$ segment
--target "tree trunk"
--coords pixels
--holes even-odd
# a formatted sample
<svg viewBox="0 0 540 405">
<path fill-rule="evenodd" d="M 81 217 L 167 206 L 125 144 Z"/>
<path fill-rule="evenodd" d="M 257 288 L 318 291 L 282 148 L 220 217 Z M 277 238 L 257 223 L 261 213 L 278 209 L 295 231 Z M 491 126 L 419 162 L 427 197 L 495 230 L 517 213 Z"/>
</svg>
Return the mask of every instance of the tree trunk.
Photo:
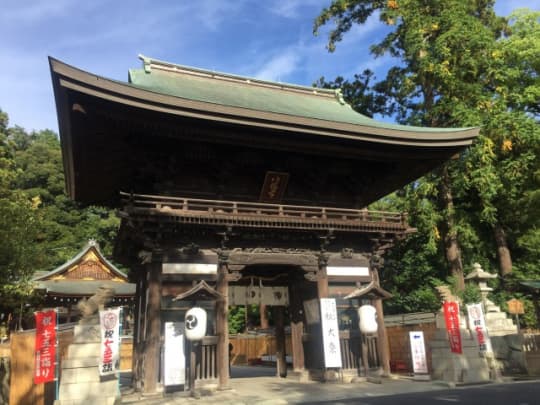
<svg viewBox="0 0 540 405">
<path fill-rule="evenodd" d="M 500 270 L 500 276 L 504 278 L 506 276 L 512 272 L 512 263 L 511 254 L 507 244 L 507 239 L 506 234 L 504 230 L 500 224 L 496 224 L 494 228 L 494 235 L 497 247 L 497 251 L 499 260 Z"/>
<path fill-rule="evenodd" d="M 444 221 L 442 234 L 445 245 L 446 258 L 449 265 L 449 269 L 450 275 L 456 279 L 456 286 L 459 291 L 463 291 L 465 286 L 464 279 L 464 274 L 457 234 L 455 227 L 455 219 L 453 199 L 447 165 L 443 165 L 442 172 L 439 188 L 439 200 L 442 208 L 446 214 Z"/>
</svg>

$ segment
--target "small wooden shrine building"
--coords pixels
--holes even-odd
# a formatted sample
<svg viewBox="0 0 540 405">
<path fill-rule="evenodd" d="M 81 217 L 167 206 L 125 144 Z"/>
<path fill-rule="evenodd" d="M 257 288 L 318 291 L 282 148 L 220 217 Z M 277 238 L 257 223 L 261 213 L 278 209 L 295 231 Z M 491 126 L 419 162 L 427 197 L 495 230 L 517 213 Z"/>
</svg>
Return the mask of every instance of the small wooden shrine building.
<svg viewBox="0 0 540 405">
<path fill-rule="evenodd" d="M 323 378 L 327 376 L 319 308 L 322 298 L 334 297 L 348 304 L 337 314 L 353 313 L 365 301 L 375 304 L 379 326 L 368 361 L 362 358 L 357 322 L 340 322 L 341 369 L 356 372 L 363 367 L 378 367 L 388 374 L 389 363 L 381 300 L 389 295 L 380 287 L 379 270 L 383 263 L 382 256 L 395 240 L 412 232 L 405 213 L 373 212 L 366 209 L 369 204 L 425 174 L 470 144 L 478 132 L 478 128 L 446 129 L 411 127 L 378 122 L 354 111 L 336 91 L 271 82 L 183 66 L 142 57 L 143 67 L 129 71 L 129 83 L 110 80 L 78 69 L 51 58 L 50 63 L 57 108 L 67 188 L 70 197 L 82 203 L 98 203 L 116 207 L 122 220 L 115 251 L 115 259 L 131 268 L 137 292 L 134 376 L 137 388 L 154 393 L 164 381 L 160 356 L 166 322 L 183 322 L 183 314 L 192 303 L 181 299 L 202 280 L 217 293 L 215 302 L 195 303 L 209 312 L 208 344 L 201 347 L 198 379 L 216 378 L 220 387 L 227 387 L 229 347 L 227 317 L 229 305 L 262 304 L 274 307 L 279 368 L 278 374 L 284 376 L 284 331 L 287 310 L 291 333 L 293 372 Z"/>
<path fill-rule="evenodd" d="M 77 315 L 75 305 L 79 300 L 92 297 L 102 285 L 114 289 L 115 293 L 111 305 L 133 307 L 135 292 L 135 284 L 129 283 L 127 275 L 106 259 L 100 250 L 99 245 L 95 240 L 89 240 L 77 255 L 67 262 L 51 271 L 38 274 L 33 280 L 36 290 L 43 290 L 45 296 L 43 306 L 59 308 L 61 320 L 67 322 L 73 321 Z"/>
</svg>

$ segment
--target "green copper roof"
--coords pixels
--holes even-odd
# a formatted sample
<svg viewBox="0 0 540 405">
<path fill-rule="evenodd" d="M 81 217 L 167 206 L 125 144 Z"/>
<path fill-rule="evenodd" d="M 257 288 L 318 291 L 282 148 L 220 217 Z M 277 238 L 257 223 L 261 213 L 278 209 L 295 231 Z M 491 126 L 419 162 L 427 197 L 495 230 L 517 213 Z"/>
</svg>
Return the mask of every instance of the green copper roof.
<svg viewBox="0 0 540 405">
<path fill-rule="evenodd" d="M 467 128 L 460 129 L 452 128 L 448 129 L 405 126 L 379 122 L 354 111 L 350 106 L 344 102 L 339 91 L 272 82 L 188 67 L 155 60 L 141 56 L 144 65 L 142 69 L 130 69 L 129 80 L 133 86 L 158 93 L 191 100 L 226 106 L 243 108 L 256 111 L 267 112 L 334 122 L 397 130 L 403 131 L 453 133 L 469 129 Z"/>
<path fill-rule="evenodd" d="M 36 283 L 36 289 L 41 289 L 46 290 L 47 294 L 52 295 L 88 296 L 90 296 L 96 293 L 100 287 L 104 287 L 113 288 L 115 291 L 115 296 L 131 296 L 135 295 L 136 287 L 135 283 L 116 282 L 108 280 L 49 280 L 45 281 L 40 281 Z"/>
<path fill-rule="evenodd" d="M 530 289 L 540 290 L 540 280 L 530 280 L 526 281 L 521 281 L 520 284 L 527 287 L 532 288 Z"/>
</svg>

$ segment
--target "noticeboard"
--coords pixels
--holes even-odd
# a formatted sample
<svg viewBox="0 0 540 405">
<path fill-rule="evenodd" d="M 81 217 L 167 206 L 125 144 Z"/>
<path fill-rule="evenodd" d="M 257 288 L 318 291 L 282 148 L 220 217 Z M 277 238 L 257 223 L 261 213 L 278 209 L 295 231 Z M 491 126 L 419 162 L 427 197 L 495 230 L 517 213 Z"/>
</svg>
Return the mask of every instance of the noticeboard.
<svg viewBox="0 0 540 405">
<path fill-rule="evenodd" d="M 524 307 L 523 302 L 517 299 L 510 299 L 512 300 L 507 301 L 508 308 L 508 312 L 511 314 L 524 314 Z"/>
</svg>

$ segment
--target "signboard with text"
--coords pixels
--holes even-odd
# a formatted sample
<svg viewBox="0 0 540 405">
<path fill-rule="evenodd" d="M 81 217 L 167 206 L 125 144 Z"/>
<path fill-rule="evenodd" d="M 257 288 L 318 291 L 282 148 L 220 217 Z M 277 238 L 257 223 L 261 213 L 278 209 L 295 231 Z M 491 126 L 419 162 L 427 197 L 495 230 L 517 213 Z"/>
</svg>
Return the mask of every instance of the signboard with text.
<svg viewBox="0 0 540 405">
<path fill-rule="evenodd" d="M 112 308 L 103 311 L 99 311 L 100 324 L 101 328 L 101 348 L 99 364 L 99 369 L 100 375 L 108 375 L 113 374 L 118 371 L 119 365 L 119 354 L 120 338 L 119 334 L 120 330 L 120 308 Z"/>
<path fill-rule="evenodd" d="M 451 353 L 462 354 L 462 347 L 460 330 L 459 309 L 459 304 L 456 302 L 451 302 L 445 301 L 443 305 L 446 327 L 449 339 Z"/>
<path fill-rule="evenodd" d="M 57 316 L 55 310 L 35 312 L 36 329 L 35 344 L 35 360 L 34 383 L 39 384 L 55 380 L 56 352 L 56 323 Z"/>
<path fill-rule="evenodd" d="M 184 349 L 185 333 L 185 326 L 183 322 L 165 322 L 164 353 L 164 385 L 167 386 L 181 385 L 185 384 L 186 360 Z"/>
<path fill-rule="evenodd" d="M 508 301 L 507 302 L 508 308 L 508 312 L 511 314 L 525 314 L 523 302 L 515 298 Z"/>
<path fill-rule="evenodd" d="M 337 310 L 335 299 L 327 298 L 320 298 L 321 318 L 321 327 L 323 335 L 323 343 L 325 367 L 330 368 L 342 368 L 340 347 L 339 332 Z"/>
<path fill-rule="evenodd" d="M 426 353 L 425 349 L 424 336 L 422 331 L 413 331 L 409 332 L 412 360 L 413 372 L 416 374 L 427 374 L 428 372 Z"/>
</svg>

